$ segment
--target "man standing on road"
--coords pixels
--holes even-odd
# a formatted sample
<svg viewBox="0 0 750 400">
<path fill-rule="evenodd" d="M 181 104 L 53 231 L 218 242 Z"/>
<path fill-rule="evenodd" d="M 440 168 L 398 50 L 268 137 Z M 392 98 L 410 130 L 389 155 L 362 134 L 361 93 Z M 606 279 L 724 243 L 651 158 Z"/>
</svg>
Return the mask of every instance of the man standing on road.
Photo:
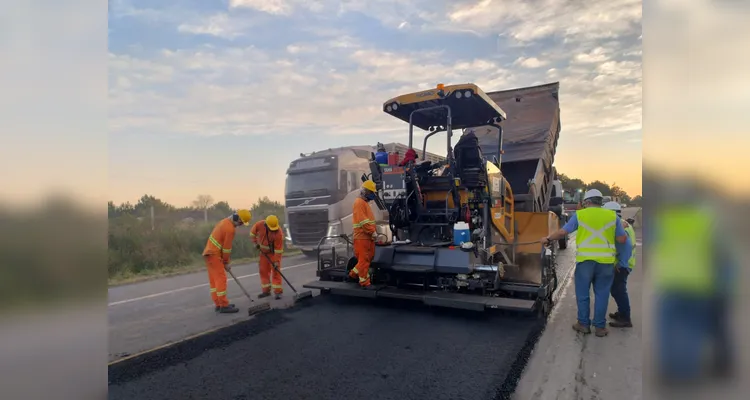
<svg viewBox="0 0 750 400">
<path fill-rule="evenodd" d="M 636 238 L 634 228 L 627 222 L 623 219 L 621 222 L 628 236 L 630 252 L 625 244 L 616 243 L 617 251 L 617 261 L 614 279 L 611 289 L 611 294 L 616 303 L 618 308 L 617 312 L 608 314 L 611 319 L 610 326 L 617 328 L 628 328 L 632 327 L 629 298 L 627 290 L 627 280 L 635 265 L 636 261 Z M 614 211 L 621 219 L 621 205 L 614 201 L 604 204 L 604 208 Z"/>
<path fill-rule="evenodd" d="M 364 289 L 372 289 L 369 270 L 371 261 L 374 255 L 375 247 L 376 229 L 375 218 L 368 202 L 375 200 L 376 184 L 371 180 L 366 180 L 362 185 L 360 195 L 354 202 L 353 209 L 353 230 L 354 254 L 357 259 L 357 263 L 354 268 L 350 271 L 349 276 L 352 279 L 358 279 L 360 286 Z"/>
<path fill-rule="evenodd" d="M 649 226 L 652 230 L 650 234 L 649 261 L 653 267 L 652 279 L 657 296 L 656 318 L 657 374 L 668 383 L 681 383 L 694 382 L 702 377 L 703 372 L 711 371 L 719 377 L 730 378 L 736 366 L 736 347 L 731 334 L 732 307 L 738 291 L 736 246 L 731 245 L 732 234 L 728 232 L 716 201 L 707 195 L 695 196 L 709 191 L 702 188 L 698 190 L 692 184 L 674 183 L 675 188 L 668 188 L 661 201 L 654 204 L 654 216 Z M 712 358 L 704 358 L 706 345 L 713 345 Z M 707 369 L 704 361 L 711 362 Z"/>
<path fill-rule="evenodd" d="M 278 218 L 274 215 L 269 215 L 263 220 L 256 222 L 251 229 L 250 237 L 255 244 L 260 253 L 259 266 L 259 274 L 261 283 L 262 293 L 258 295 L 258 298 L 264 298 L 270 296 L 272 288 L 275 295 L 275 299 L 280 299 L 283 292 L 282 278 L 276 267 L 280 271 L 283 252 L 284 240 L 284 236 L 279 224 Z"/>
<path fill-rule="evenodd" d="M 251 218 L 251 211 L 242 209 L 235 212 L 232 216 L 223 219 L 217 223 L 210 235 L 206 245 L 202 254 L 204 258 L 209 277 L 210 292 L 215 305 L 215 311 L 221 313 L 235 313 L 240 310 L 233 304 L 229 304 L 227 297 L 227 279 L 226 272 L 232 268 L 229 265 L 231 258 L 232 243 L 235 236 L 236 228 L 241 225 L 248 225 Z"/>
<path fill-rule="evenodd" d="M 577 231 L 576 239 L 577 249 L 574 278 L 578 312 L 578 320 L 573 326 L 574 330 L 586 334 L 591 333 L 590 304 L 589 291 L 592 285 L 595 298 L 593 323 L 598 337 L 605 337 L 608 333 L 606 326 L 606 314 L 610 292 L 614 276 L 614 271 L 616 259 L 616 250 L 615 241 L 622 243 L 627 243 L 627 235 L 621 223 L 621 219 L 613 212 L 602 208 L 603 196 L 599 190 L 593 189 L 584 193 L 584 204 L 585 208 L 578 211 L 573 215 L 563 228 L 542 239 L 541 243 L 545 245 L 553 241 L 561 239 L 573 232 Z"/>
</svg>

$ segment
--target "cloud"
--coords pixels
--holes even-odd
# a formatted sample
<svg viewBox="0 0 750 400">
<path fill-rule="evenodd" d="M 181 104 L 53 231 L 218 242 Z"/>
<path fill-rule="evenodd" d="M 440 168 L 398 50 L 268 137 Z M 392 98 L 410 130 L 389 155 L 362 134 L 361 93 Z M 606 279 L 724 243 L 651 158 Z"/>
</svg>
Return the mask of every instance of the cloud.
<svg viewBox="0 0 750 400">
<path fill-rule="evenodd" d="M 288 15 L 292 13 L 296 2 L 287 0 L 230 0 L 229 3 L 230 8 L 248 8 L 276 15 Z"/>
<path fill-rule="evenodd" d="M 519 65 L 526 68 L 539 68 L 543 66 L 548 65 L 549 61 L 543 61 L 535 57 L 525 58 L 527 57 L 519 57 L 514 63 L 515 65 Z"/>
<path fill-rule="evenodd" d="M 607 50 L 602 47 L 597 47 L 589 52 L 584 53 L 576 54 L 573 61 L 578 63 L 589 64 L 594 64 L 604 62 L 609 60 L 610 56 L 607 51 Z"/>
<path fill-rule="evenodd" d="M 582 7 L 583 3 L 558 0 L 519 1 L 501 11 L 495 1 L 447 2 L 419 0 L 408 4 L 393 0 L 340 2 L 329 0 L 310 2 L 293 0 L 265 2 L 246 0 L 231 0 L 228 10 L 209 12 L 200 19 L 191 14 L 174 27 L 181 32 L 243 40 L 209 45 L 194 45 L 169 50 L 110 54 L 110 103 L 112 132 L 128 130 L 205 135 L 230 134 L 234 135 L 316 133 L 343 135 L 400 130 L 403 124 L 382 113 L 382 103 L 395 95 L 433 87 L 438 83 L 475 82 L 487 92 L 559 80 L 564 134 L 588 136 L 639 130 L 641 123 L 641 73 L 639 29 L 640 7 L 636 13 L 633 0 L 590 1 L 591 8 Z M 393 31 L 422 29 L 414 38 L 422 40 L 439 33 L 441 46 L 426 48 L 405 43 L 383 44 L 372 33 L 325 19 L 355 12 L 374 18 Z M 523 48 L 503 47 L 501 57 L 476 51 L 475 56 L 454 57 L 457 47 L 471 48 L 469 40 L 449 37 L 459 30 L 473 30 L 479 35 L 500 33 L 526 43 Z M 277 45 L 264 43 L 262 48 L 249 45 L 255 18 L 261 15 L 300 25 Z M 426 26 L 426 18 L 448 18 L 449 23 Z M 533 31 L 531 21 L 539 22 L 538 31 Z M 250 8 L 265 14 L 247 13 Z M 623 19 L 613 22 L 613 15 Z"/>
<path fill-rule="evenodd" d="M 220 13 L 215 15 L 208 17 L 194 23 L 183 23 L 178 26 L 177 30 L 182 33 L 187 33 L 199 35 L 209 35 L 229 39 L 233 39 L 245 35 L 245 31 L 252 25 L 252 21 L 244 20 L 232 19 L 225 13 Z"/>
<path fill-rule="evenodd" d="M 525 0 L 503 1 L 483 0 L 470 4 L 465 1 L 456 1 L 447 15 L 451 23 L 471 26 L 473 30 L 487 34 L 501 34 L 506 35 L 518 41 L 525 42 L 541 39 L 550 36 L 556 36 L 580 39 L 593 39 L 610 38 L 640 30 L 642 0 L 595 0 L 581 1 L 559 0 Z"/>
</svg>

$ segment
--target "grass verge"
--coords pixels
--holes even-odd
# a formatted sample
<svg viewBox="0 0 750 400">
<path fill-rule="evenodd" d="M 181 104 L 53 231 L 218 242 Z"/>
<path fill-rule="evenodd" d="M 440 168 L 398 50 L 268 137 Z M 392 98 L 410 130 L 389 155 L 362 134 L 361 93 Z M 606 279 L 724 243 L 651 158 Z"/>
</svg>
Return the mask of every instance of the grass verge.
<svg viewBox="0 0 750 400">
<path fill-rule="evenodd" d="M 108 279 L 108 286 L 111 287 L 135 283 L 173 276 L 205 271 L 205 266 L 202 260 L 198 259 L 194 263 L 178 266 L 165 267 L 161 268 L 144 271 L 137 274 L 127 271 L 116 275 Z M 258 257 L 243 258 L 232 260 L 231 265 L 239 265 L 257 261 Z M 302 254 L 300 250 L 285 250 L 284 257 Z"/>
</svg>

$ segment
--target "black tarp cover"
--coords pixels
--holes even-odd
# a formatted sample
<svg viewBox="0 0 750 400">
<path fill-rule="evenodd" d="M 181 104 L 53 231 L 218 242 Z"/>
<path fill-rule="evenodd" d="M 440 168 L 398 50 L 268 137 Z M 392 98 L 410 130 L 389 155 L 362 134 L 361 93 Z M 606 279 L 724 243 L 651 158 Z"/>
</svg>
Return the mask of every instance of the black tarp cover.
<svg viewBox="0 0 750 400">
<path fill-rule="evenodd" d="M 508 119 L 502 123 L 503 129 L 503 153 L 501 161 L 505 163 L 537 159 L 543 159 L 546 166 L 551 166 L 554 161 L 554 157 L 560 130 L 560 113 L 558 96 L 559 82 L 539 86 L 486 93 L 493 100 L 506 112 Z M 487 126 L 472 129 L 478 138 L 483 155 L 490 161 L 497 155 L 498 139 L 498 132 L 496 128 Z"/>
</svg>

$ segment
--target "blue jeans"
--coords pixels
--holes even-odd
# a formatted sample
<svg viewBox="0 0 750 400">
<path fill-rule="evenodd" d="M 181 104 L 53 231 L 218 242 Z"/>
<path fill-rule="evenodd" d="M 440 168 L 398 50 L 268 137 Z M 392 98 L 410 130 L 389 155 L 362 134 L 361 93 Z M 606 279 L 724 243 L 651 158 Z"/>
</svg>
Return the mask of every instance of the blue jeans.
<svg viewBox="0 0 750 400">
<path fill-rule="evenodd" d="M 611 294 L 617 305 L 619 314 L 626 320 L 630 320 L 631 312 L 628 293 L 627 290 L 627 281 L 629 274 L 629 270 L 626 268 L 618 268 L 618 270 L 615 274 L 611 289 Z"/>
<path fill-rule="evenodd" d="M 614 277 L 614 264 L 603 264 L 593 261 L 586 261 L 577 263 L 574 275 L 575 291 L 576 295 L 578 312 L 578 321 L 581 325 L 586 326 L 592 325 L 590 317 L 590 298 L 589 294 L 592 284 L 595 298 L 594 307 L 594 318 L 593 325 L 598 328 L 602 328 L 606 327 L 606 316 L 610 292 Z"/>
<path fill-rule="evenodd" d="M 734 350 L 727 325 L 728 318 L 726 301 L 720 297 L 704 297 L 675 292 L 662 294 L 659 299 L 656 317 L 659 372 L 666 378 L 690 381 L 699 377 L 702 367 L 702 353 L 705 343 L 711 343 L 715 345 L 713 365 L 717 367 L 731 367 L 733 363 L 733 354 Z"/>
</svg>

